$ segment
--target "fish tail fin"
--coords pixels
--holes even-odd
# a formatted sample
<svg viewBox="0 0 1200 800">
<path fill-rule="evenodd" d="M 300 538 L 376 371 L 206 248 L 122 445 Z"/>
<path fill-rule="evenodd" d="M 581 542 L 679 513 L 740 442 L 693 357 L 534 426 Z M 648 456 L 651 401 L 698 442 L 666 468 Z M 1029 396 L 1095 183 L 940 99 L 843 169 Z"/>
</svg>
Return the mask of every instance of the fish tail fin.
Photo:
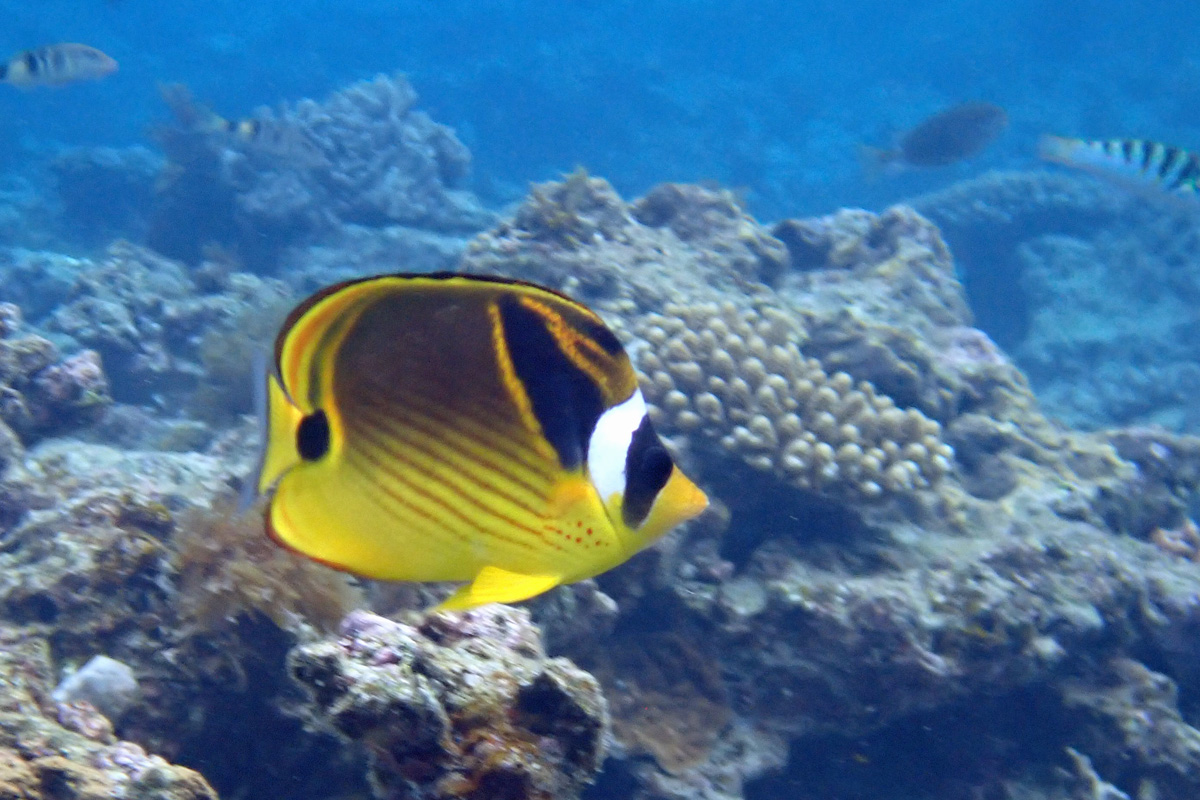
<svg viewBox="0 0 1200 800">
<path fill-rule="evenodd" d="M 562 582 L 560 576 L 545 574 L 530 575 L 512 572 L 495 566 L 485 566 L 469 585 L 462 587 L 434 609 L 439 611 L 466 610 L 489 603 L 514 603 L 540 595 Z"/>
<path fill-rule="evenodd" d="M 269 371 L 266 353 L 259 352 L 255 358 L 255 382 L 254 393 L 260 433 L 260 449 L 256 468 L 243 486 L 239 505 L 241 510 L 245 510 L 287 470 L 300 459 L 295 449 L 293 432 L 303 416 L 287 396 L 277 376 Z"/>
<path fill-rule="evenodd" d="M 860 144 L 858 148 L 858 158 L 864 174 L 868 181 L 873 181 L 894 171 L 898 164 L 899 152 L 894 149 L 886 149 Z"/>
<path fill-rule="evenodd" d="M 1048 134 L 1044 134 L 1039 138 L 1038 149 L 1038 155 L 1042 160 L 1061 164 L 1068 164 L 1073 163 L 1075 153 L 1081 141 L 1076 139 Z"/>
</svg>

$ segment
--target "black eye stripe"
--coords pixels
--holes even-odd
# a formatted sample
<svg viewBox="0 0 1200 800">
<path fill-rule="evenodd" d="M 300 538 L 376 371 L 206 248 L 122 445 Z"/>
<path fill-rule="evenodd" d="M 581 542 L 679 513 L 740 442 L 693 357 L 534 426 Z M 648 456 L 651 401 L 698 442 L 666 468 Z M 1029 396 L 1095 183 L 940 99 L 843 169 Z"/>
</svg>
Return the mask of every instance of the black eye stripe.
<svg viewBox="0 0 1200 800">
<path fill-rule="evenodd" d="M 673 461 L 655 432 L 648 417 L 644 417 L 634 433 L 626 457 L 626 482 L 622 514 L 624 522 L 631 528 L 637 528 L 645 521 L 659 493 L 666 484 L 674 467 Z"/>
<path fill-rule="evenodd" d="M 330 427 L 324 411 L 318 410 L 303 418 L 297 427 L 296 436 L 297 451 L 302 459 L 310 462 L 319 460 L 328 452 L 330 445 Z"/>
<path fill-rule="evenodd" d="M 568 358 L 547 326 L 546 320 L 514 298 L 504 297 L 497 304 L 513 368 L 521 382 L 545 437 L 555 449 L 563 467 L 568 470 L 576 469 L 586 461 L 590 436 L 605 408 L 604 399 L 599 388 L 591 377 Z M 612 342 L 620 353 L 620 346 L 609 332 Z M 598 330 L 585 330 L 584 335 L 595 335 Z M 606 348 L 604 340 L 597 340 Z"/>
</svg>

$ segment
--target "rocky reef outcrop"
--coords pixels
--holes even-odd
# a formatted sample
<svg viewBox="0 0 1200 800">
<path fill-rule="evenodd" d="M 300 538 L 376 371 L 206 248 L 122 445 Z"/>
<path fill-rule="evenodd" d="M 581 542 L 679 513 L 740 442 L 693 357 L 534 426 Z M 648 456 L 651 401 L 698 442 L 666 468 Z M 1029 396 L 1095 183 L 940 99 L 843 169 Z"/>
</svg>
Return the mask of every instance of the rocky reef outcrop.
<svg viewBox="0 0 1200 800">
<path fill-rule="evenodd" d="M 1085 176 L 1040 171 L 991 173 L 909 201 L 939 226 L 954 250 L 967 293 L 983 327 L 995 336 L 1030 379 L 1047 411 L 1073 427 L 1093 428 L 1113 424 L 1157 424 L 1194 433 L 1200 426 L 1192 401 L 1198 381 L 1193 309 L 1200 298 L 1195 259 L 1200 232 L 1193 203 L 1179 198 L 1142 196 Z"/>
<path fill-rule="evenodd" d="M 347 738 L 365 743 L 372 758 L 371 776 L 376 798 L 512 797 L 533 800 L 568 800 L 579 796 L 600 769 L 606 752 L 609 721 L 606 704 L 597 681 L 565 659 L 548 659 L 526 611 L 496 605 L 458 614 L 431 614 L 412 626 L 358 611 L 345 618 L 338 639 L 293 649 L 288 662 L 291 675 L 311 692 L 321 719 Z"/>
<path fill-rule="evenodd" d="M 726 191 L 670 184 L 629 203 L 604 182 L 581 172 L 535 188 L 522 206 L 466 247 L 462 270 L 539 280 L 596 307 L 627 345 L 661 434 L 714 500 L 713 510 L 617 569 L 531 602 L 528 611 L 489 607 L 461 615 L 424 612 L 435 588 L 361 586 L 271 546 L 255 516 L 237 517 L 225 499 L 254 461 L 251 423 L 184 402 L 204 385 L 233 385 L 211 352 L 242 360 L 227 338 L 205 345 L 206 331 L 250 329 L 246 312 L 301 288 L 245 275 L 217 258 L 194 270 L 122 244 L 102 263 L 25 253 L 4 267 L 52 289 L 8 298 L 64 347 L 97 349 L 120 402 L 87 428 L 88 441 L 34 437 L 0 477 L 0 607 L 10 625 L 47 643 L 53 670 L 65 674 L 100 653 L 132 667 L 140 696 L 113 720 L 115 735 L 174 762 L 196 767 L 222 792 L 305 800 L 347 790 L 387 797 L 604 796 L 626 800 L 867 797 L 1191 800 L 1199 790 L 1194 763 L 1200 536 L 1189 512 L 1200 483 L 1200 438 L 1147 426 L 1080 432 L 1047 418 L 1019 366 L 978 327 L 940 229 L 912 207 L 759 224 Z M 142 396 L 124 394 L 148 363 L 171 364 Z M 156 279 L 157 305 L 136 292 L 140 279 Z M 175 443 L 129 430 L 175 432 Z M 178 397 L 167 411 L 141 403 Z M 305 781 L 271 782 L 280 769 Z"/>
<path fill-rule="evenodd" d="M 806 747 L 837 749 L 846 741 L 884 742 L 917 724 L 942 728 L 961 705 L 983 697 L 1044 700 L 1056 720 L 1069 715 L 1068 678 L 1083 675 L 1096 658 L 1133 658 L 1164 638 L 1177 642 L 1197 621 L 1190 565 L 1155 541 L 1184 523 L 1196 482 L 1188 456 L 1195 440 L 1145 432 L 1075 433 L 1045 418 L 1022 373 L 974 322 L 938 228 L 910 209 L 896 208 L 879 215 L 854 211 L 762 229 L 722 192 L 675 186 L 654 190 L 655 213 L 638 215 L 647 200 L 625 204 L 604 183 L 578 175 L 538 189 L 508 225 L 475 240 L 463 260 L 467 269 L 529 276 L 574 292 L 598 307 L 627 338 L 659 425 L 724 509 L 596 583 L 617 606 L 616 633 L 647 625 L 670 641 L 677 674 L 709 674 L 674 708 L 713 706 L 704 716 L 719 733 L 683 743 L 703 728 L 678 711 L 671 726 L 637 713 L 657 701 L 645 670 L 581 639 L 550 599 L 537 613 L 552 639 L 606 682 L 617 738 L 633 751 L 652 753 L 660 771 L 640 777 L 635 797 L 740 797 L 743 784 L 805 798 L 839 793 L 837 781 L 803 783 Z M 1086 742 L 1064 735 L 1044 742 L 1036 756 L 1002 758 L 990 749 L 965 760 L 959 787 L 924 787 L 929 796 L 987 796 L 1031 785 L 1070 793 L 1087 783 L 1068 752 L 1088 755 Z M 759 759 L 753 768 L 728 771 L 724 736 L 747 730 L 792 742 L 786 765 Z M 1117 776 L 1098 772 L 1119 788 L 1150 781 L 1168 796 L 1186 796 L 1147 760 Z M 919 755 L 900 746 L 862 775 L 883 795 L 888 771 Z M 1002 733 L 1016 750 L 1026 746 L 1017 727 Z"/>
<path fill-rule="evenodd" d="M 321 101 L 307 99 L 257 111 L 248 119 L 227 121 L 194 101 L 183 87 L 169 87 L 163 94 L 177 119 L 158 135 L 168 161 L 149 225 L 148 242 L 162 253 L 194 263 L 200 260 L 205 246 L 218 245 L 235 252 L 257 269 L 271 268 L 297 255 L 284 252 L 324 241 L 343 233 L 372 231 L 381 242 L 394 241 L 396 229 L 417 232 L 409 247 L 423 264 L 439 265 L 440 239 L 461 237 L 482 228 L 492 219 L 467 188 L 471 156 L 452 131 L 416 109 L 417 95 L 404 76 L 381 76 L 346 87 Z"/>
<path fill-rule="evenodd" d="M 55 680 L 48 642 L 6 624 L 0 630 L 0 795 L 15 800 L 100 800 L 104 798 L 143 798 L 147 800 L 217 800 L 217 794 L 199 773 L 167 762 L 132 742 L 117 739 L 111 721 L 86 700 L 57 700 L 52 692 Z"/>
</svg>

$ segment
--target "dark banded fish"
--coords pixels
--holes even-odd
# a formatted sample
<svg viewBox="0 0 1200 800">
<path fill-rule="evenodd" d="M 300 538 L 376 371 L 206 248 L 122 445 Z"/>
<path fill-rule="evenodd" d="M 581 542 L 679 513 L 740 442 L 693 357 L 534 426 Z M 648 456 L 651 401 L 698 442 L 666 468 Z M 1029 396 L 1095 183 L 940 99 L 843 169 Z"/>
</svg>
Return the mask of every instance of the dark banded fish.
<svg viewBox="0 0 1200 800">
<path fill-rule="evenodd" d="M 1184 149 L 1155 142 L 1137 139 L 1087 140 L 1047 135 L 1042 137 L 1038 152 L 1042 159 L 1091 172 L 1139 188 L 1150 188 L 1171 194 L 1188 196 L 1195 195 L 1200 174 L 1200 156 Z"/>
<path fill-rule="evenodd" d="M 985 102 L 970 102 L 955 106 L 933 115 L 902 135 L 895 147 L 888 149 L 861 147 L 861 156 L 868 173 L 916 168 L 926 168 L 944 166 L 969 158 L 982 152 L 1008 125 L 1008 114 L 1000 106 Z"/>
<path fill-rule="evenodd" d="M 272 494 L 266 515 L 268 533 L 278 542 L 323 563 L 370 578 L 419 581 L 471 581 L 441 607 L 463 609 L 489 602 L 515 602 L 609 570 L 708 505 L 705 495 L 676 467 L 651 425 L 631 362 L 613 332 L 588 308 L 546 288 L 513 280 L 449 274 L 380 276 L 335 285 L 313 295 L 291 312 L 276 340 L 273 364 L 265 380 L 264 447 L 254 490 Z"/>
<path fill-rule="evenodd" d="M 20 88 L 29 88 L 47 86 L 60 86 L 77 82 L 100 79 L 116 71 L 119 65 L 114 59 L 97 49 L 86 45 L 74 43 L 60 43 L 20 52 L 0 68 L 0 80 Z"/>
</svg>

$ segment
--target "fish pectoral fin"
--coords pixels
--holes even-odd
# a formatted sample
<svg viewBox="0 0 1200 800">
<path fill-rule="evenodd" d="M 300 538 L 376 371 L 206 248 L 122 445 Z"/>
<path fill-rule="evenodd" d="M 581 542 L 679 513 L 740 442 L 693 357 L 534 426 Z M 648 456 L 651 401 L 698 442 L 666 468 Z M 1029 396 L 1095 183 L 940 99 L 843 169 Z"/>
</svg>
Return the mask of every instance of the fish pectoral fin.
<svg viewBox="0 0 1200 800">
<path fill-rule="evenodd" d="M 539 595 L 561 583 L 561 576 L 544 574 L 531 575 L 513 572 L 495 566 L 486 566 L 478 573 L 473 582 L 461 588 L 435 608 L 439 611 L 450 610 L 465 610 L 489 603 L 513 603 Z"/>
</svg>

